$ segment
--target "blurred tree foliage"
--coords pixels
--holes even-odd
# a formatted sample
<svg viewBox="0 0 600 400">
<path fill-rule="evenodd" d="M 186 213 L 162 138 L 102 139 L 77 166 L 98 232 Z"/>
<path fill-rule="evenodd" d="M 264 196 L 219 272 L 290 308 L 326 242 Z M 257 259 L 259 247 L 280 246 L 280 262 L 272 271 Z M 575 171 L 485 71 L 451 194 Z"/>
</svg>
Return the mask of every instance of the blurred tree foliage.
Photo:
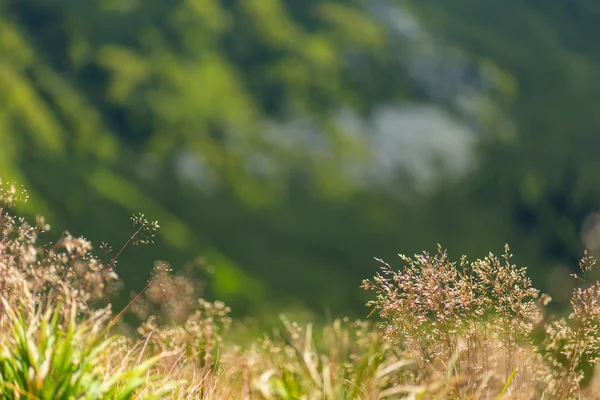
<svg viewBox="0 0 600 400">
<path fill-rule="evenodd" d="M 519 241 L 536 251 L 539 260 L 551 263 L 564 262 L 575 265 L 583 250 L 580 238 L 581 224 L 590 213 L 599 208 L 600 188 L 597 173 L 600 163 L 597 153 L 600 143 L 600 115 L 594 110 L 600 98 L 600 48 L 595 44 L 600 36 L 600 27 L 596 22 L 600 15 L 600 4 L 593 1 L 509 1 L 494 4 L 467 0 L 435 1 L 437 0 L 415 1 L 413 10 L 439 34 L 460 44 L 465 51 L 483 61 L 489 61 L 511 73 L 519 88 L 508 110 L 520 132 L 516 140 L 506 143 L 494 141 L 483 142 L 480 154 L 480 173 L 474 179 L 480 190 L 477 201 L 489 208 L 505 208 Z"/>
<path fill-rule="evenodd" d="M 162 244 L 141 254 L 126 253 L 120 267 L 128 289 L 142 287 L 154 259 L 165 258 L 178 266 L 202 254 L 216 267 L 209 289 L 241 311 L 254 311 L 267 300 L 299 301 L 320 311 L 325 304 L 335 311 L 356 309 L 364 300 L 357 284 L 377 266 L 368 263 L 372 256 L 391 256 L 397 251 L 411 253 L 440 242 L 457 252 L 481 255 L 509 241 L 516 253 L 529 263 L 569 261 L 580 252 L 579 225 L 600 197 L 594 177 L 597 115 L 592 109 L 600 92 L 596 25 L 593 2 L 530 2 L 480 3 L 469 0 L 404 2 L 345 0 L 143 0 L 4 0 L 0 2 L 0 171 L 4 178 L 24 183 L 33 198 L 24 213 L 42 212 L 55 224 L 96 241 L 128 237 L 127 214 L 140 211 L 162 223 Z M 404 105 L 414 103 L 438 104 L 479 133 L 477 169 L 462 178 L 440 173 L 435 191 L 424 194 L 413 190 L 404 170 L 388 186 L 400 185 L 409 196 L 401 199 L 386 188 L 351 178 L 379 156 L 369 147 L 370 131 L 356 132 L 339 116 L 346 112 L 368 121 L 382 105 Z M 422 28 L 408 32 L 395 16 L 414 15 Z M 456 64 L 463 72 L 456 87 L 446 85 Z M 421 60 L 447 68 L 427 72 Z M 465 108 L 464 93 L 474 94 Z"/>
</svg>

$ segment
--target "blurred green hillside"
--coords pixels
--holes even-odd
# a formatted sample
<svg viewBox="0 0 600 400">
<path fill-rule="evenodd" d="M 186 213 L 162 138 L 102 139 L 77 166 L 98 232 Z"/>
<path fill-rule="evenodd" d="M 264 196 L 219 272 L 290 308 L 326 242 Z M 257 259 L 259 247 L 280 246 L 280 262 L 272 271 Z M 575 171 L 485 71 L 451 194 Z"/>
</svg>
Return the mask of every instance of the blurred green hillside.
<svg viewBox="0 0 600 400">
<path fill-rule="evenodd" d="M 176 270 L 200 256 L 212 267 L 207 291 L 240 312 L 255 313 L 275 303 L 323 311 L 363 313 L 359 282 L 377 269 L 373 256 L 394 260 L 396 252 L 411 254 L 441 243 L 457 257 L 464 253 L 479 257 L 510 243 L 519 263 L 528 265 L 536 283 L 561 298 L 560 279 L 575 265 L 585 246 L 596 251 L 600 243 L 598 164 L 600 105 L 600 6 L 592 0 L 560 1 L 390 0 L 171 0 L 0 0 L 0 177 L 25 185 L 32 200 L 20 211 L 27 216 L 41 210 L 57 233 L 68 226 L 74 234 L 118 247 L 130 234 L 129 214 L 140 212 L 162 224 L 161 234 L 152 248 L 128 249 L 116 268 L 125 282 L 124 298 L 144 286 L 156 258 L 170 261 Z"/>
</svg>

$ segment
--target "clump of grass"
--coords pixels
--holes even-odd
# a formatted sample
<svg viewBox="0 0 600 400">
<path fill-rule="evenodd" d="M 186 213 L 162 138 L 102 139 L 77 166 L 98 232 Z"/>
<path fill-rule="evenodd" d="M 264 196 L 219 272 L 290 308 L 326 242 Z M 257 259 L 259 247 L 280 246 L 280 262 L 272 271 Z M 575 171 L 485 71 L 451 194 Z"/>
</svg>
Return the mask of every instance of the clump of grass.
<svg viewBox="0 0 600 400">
<path fill-rule="evenodd" d="M 371 281 L 364 281 L 363 288 L 377 292 L 377 299 L 368 304 L 384 318 L 385 338 L 405 347 L 408 354 L 420 360 L 422 377 L 431 375 L 436 367 L 449 368 L 448 362 L 453 361 L 452 367 L 457 372 L 478 373 L 484 371 L 497 370 L 507 378 L 516 367 L 516 355 L 519 344 L 527 339 L 533 329 L 535 322 L 540 320 L 541 310 L 537 301 L 540 291 L 533 289 L 524 269 L 510 263 L 511 255 L 507 246 L 502 259 L 491 254 L 484 259 L 469 263 L 464 256 L 459 264 L 449 261 L 447 252 L 438 247 L 438 253 L 434 255 L 423 253 L 412 258 L 401 256 L 406 265 L 399 272 L 384 262 L 380 273 Z M 436 365 L 436 361 L 441 361 L 443 365 Z"/>
<path fill-rule="evenodd" d="M 590 285 L 587 281 L 587 274 L 597 262 L 586 253 L 579 265 L 582 275 L 572 274 L 573 277 L 583 282 L 587 286 L 575 289 L 570 301 L 573 311 L 568 317 L 553 321 L 546 325 L 544 339 L 538 349 L 545 368 L 541 372 L 539 380 L 544 383 L 545 389 L 552 397 L 562 399 L 577 398 L 580 393 L 580 383 L 584 377 L 583 370 L 596 364 L 600 361 L 600 282 L 595 282 Z"/>
<path fill-rule="evenodd" d="M 189 382 L 194 382 L 192 386 L 182 389 L 181 393 L 193 394 L 203 399 L 213 392 L 216 378 L 221 368 L 218 358 L 222 349 L 223 337 L 231 324 L 231 320 L 228 315 L 231 310 L 223 303 L 218 301 L 213 303 L 200 299 L 196 309 L 183 324 L 158 325 L 154 316 L 149 317 L 138 329 L 139 338 L 144 344 L 144 355 L 150 357 L 162 354 L 169 354 L 168 358 L 164 356 L 156 368 L 159 373 L 176 375 L 179 380 L 183 379 Z"/>
<path fill-rule="evenodd" d="M 135 367 L 124 357 L 110 369 L 109 375 L 106 366 L 115 361 L 110 359 L 123 351 L 117 336 L 106 337 L 105 330 L 109 322 L 109 314 L 106 309 L 95 311 L 83 319 L 76 319 L 75 303 L 69 311 L 69 319 L 62 322 L 58 304 L 55 308 L 48 308 L 43 314 L 26 318 L 15 310 L 3 299 L 8 321 L 5 327 L 6 331 L 0 337 L 0 393 L 3 398 L 19 398 L 48 400 L 73 398 L 98 399 L 131 399 L 134 393 L 155 380 L 164 381 L 160 392 L 154 392 L 154 398 L 173 389 L 172 384 L 156 376 L 152 377 L 147 375 L 147 371 L 158 359 L 149 359 Z"/>
<path fill-rule="evenodd" d="M 149 280 L 149 284 L 144 292 L 131 306 L 131 310 L 141 322 L 151 316 L 157 324 L 162 325 L 169 323 L 184 323 L 192 313 L 198 309 L 198 302 L 203 290 L 203 282 L 197 277 L 199 270 L 205 268 L 201 259 L 193 263 L 188 263 L 183 270 L 175 274 L 169 264 L 163 261 L 156 261 Z"/>
<path fill-rule="evenodd" d="M 111 304 L 93 307 L 109 295 L 117 282 L 117 276 L 113 269 L 105 267 L 91 252 L 91 244 L 83 238 L 76 238 L 67 232 L 57 242 L 46 245 L 38 245 L 39 235 L 49 230 L 50 226 L 40 216 L 33 226 L 23 219 L 10 215 L 7 211 L 20 201 L 27 201 L 25 190 L 17 191 L 15 184 L 5 185 L 0 181 L 0 392 L 1 398 L 52 399 L 68 398 L 109 399 L 154 398 L 173 390 L 173 384 L 162 378 L 148 375 L 149 368 L 163 355 L 148 359 L 138 365 L 131 363 L 131 357 L 137 347 L 126 347 L 119 336 L 110 336 L 110 329 L 120 317 L 111 318 Z M 137 396 L 138 391 L 161 381 L 160 389 L 155 390 L 152 395 Z M 148 233 L 148 228 L 142 228 L 139 233 Z M 137 218 L 136 223 L 147 223 Z M 131 237 L 136 241 L 137 233 Z"/>
<path fill-rule="evenodd" d="M 299 398 L 309 393 L 312 398 L 332 399 L 361 398 L 367 399 L 385 397 L 385 391 L 398 385 L 398 377 L 392 374 L 412 363 L 410 362 L 399 362 L 392 356 L 393 350 L 381 338 L 378 331 L 370 324 L 360 321 L 350 323 L 346 320 L 337 320 L 322 329 L 319 346 L 314 335 L 313 325 L 309 324 L 303 327 L 282 317 L 282 321 L 286 330 L 286 334 L 274 340 L 266 338 L 260 343 L 262 349 L 271 355 L 270 362 L 261 368 L 265 370 L 254 384 L 261 395 L 268 399 Z M 254 355 L 255 359 L 263 355 L 259 352 Z"/>
<path fill-rule="evenodd" d="M 600 283 L 576 289 L 571 300 L 573 311 L 567 320 L 563 319 L 554 320 L 545 318 L 545 307 L 551 299 L 533 288 L 524 268 L 512 264 L 508 245 L 501 258 L 492 254 L 481 260 L 470 262 L 463 256 L 459 263 L 449 261 L 447 253 L 438 246 L 437 254 L 424 253 L 411 258 L 400 256 L 406 265 L 398 271 L 380 259 L 383 267 L 373 280 L 363 281 L 363 288 L 375 291 L 378 297 L 367 304 L 382 317 L 385 338 L 404 349 L 404 355 L 420 362 L 414 379 L 419 382 L 446 374 L 463 378 L 464 384 L 452 392 L 452 398 L 489 398 L 501 393 L 516 398 L 549 398 L 566 399 L 581 395 L 580 384 L 585 365 L 593 365 L 599 361 L 600 295 Z M 573 276 L 583 282 L 595 262 L 586 255 L 580 263 L 582 274 Z M 536 327 L 542 327 L 545 335 L 541 341 L 533 339 Z"/>
<path fill-rule="evenodd" d="M 55 243 L 42 246 L 37 244 L 39 237 L 51 228 L 42 217 L 38 216 L 35 225 L 31 225 L 23 218 L 18 218 L 7 211 L 19 201 L 27 201 L 27 195 L 23 189 L 18 196 L 14 184 L 4 186 L 0 179 L 0 294 L 11 307 L 23 308 L 26 313 L 34 314 L 38 309 L 43 312 L 59 303 L 63 305 L 62 312 L 69 313 L 73 304 L 79 312 L 90 312 L 92 303 L 107 297 L 116 288 L 117 276 L 113 271 L 104 267 L 98 258 L 91 253 L 91 243 L 82 237 L 74 237 L 66 231 Z M 0 325 L 3 320 L 3 309 L 4 305 L 0 305 Z"/>
</svg>

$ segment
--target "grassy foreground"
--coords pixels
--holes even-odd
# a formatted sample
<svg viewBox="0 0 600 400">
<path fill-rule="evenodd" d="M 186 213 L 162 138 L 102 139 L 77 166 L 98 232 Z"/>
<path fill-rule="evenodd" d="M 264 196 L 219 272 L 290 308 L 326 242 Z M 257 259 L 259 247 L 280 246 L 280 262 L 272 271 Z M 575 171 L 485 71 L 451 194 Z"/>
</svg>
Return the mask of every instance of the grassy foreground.
<svg viewBox="0 0 600 400">
<path fill-rule="evenodd" d="M 42 245 L 39 236 L 51 228 L 40 216 L 33 225 L 9 212 L 17 201 L 26 201 L 26 193 L 0 183 L 0 394 L 2 399 L 399 399 L 552 399 L 591 398 L 600 390 L 593 373 L 600 354 L 598 332 L 600 325 L 600 283 L 585 281 L 595 261 L 585 255 L 580 264 L 581 274 L 573 276 L 583 284 L 571 296 L 572 313 L 562 320 L 548 316 L 545 310 L 550 299 L 532 287 L 524 269 L 512 264 L 508 245 L 500 258 L 492 254 L 482 260 L 451 262 L 441 247 L 436 254 L 423 253 L 412 258 L 402 256 L 404 266 L 399 271 L 382 261 L 381 271 L 361 286 L 377 295 L 369 305 L 381 323 L 340 319 L 318 329 L 310 324 L 301 326 L 282 317 L 281 329 L 242 346 L 232 342 L 230 333 L 244 326 L 229 319 L 229 309 L 222 303 L 199 300 L 192 281 L 171 274 L 168 267 L 159 262 L 147 288 L 127 307 L 144 320 L 134 333 L 120 335 L 123 311 L 113 314 L 108 299 L 119 283 L 115 270 L 121 250 L 113 252 L 105 243 L 99 247 L 105 256 L 94 256 L 90 242 L 64 233 L 58 242 Z M 132 218 L 136 230 L 126 245 L 150 243 L 159 225 L 140 216 Z"/>
</svg>

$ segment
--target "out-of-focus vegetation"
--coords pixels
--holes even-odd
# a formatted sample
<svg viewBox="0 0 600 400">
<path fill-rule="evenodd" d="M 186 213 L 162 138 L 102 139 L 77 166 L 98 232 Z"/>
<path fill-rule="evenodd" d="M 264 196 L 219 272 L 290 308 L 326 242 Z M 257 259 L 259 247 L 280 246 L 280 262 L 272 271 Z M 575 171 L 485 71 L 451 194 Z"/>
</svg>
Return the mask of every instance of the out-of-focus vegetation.
<svg viewBox="0 0 600 400">
<path fill-rule="evenodd" d="M 125 250 L 116 269 L 125 282 L 126 291 L 142 288 L 155 259 L 168 259 L 176 270 L 199 257 L 212 273 L 208 290 L 241 313 L 255 312 L 274 300 L 337 312 L 357 310 L 366 299 L 354 288 L 375 269 L 372 256 L 388 257 L 398 250 L 410 254 L 438 241 L 459 253 L 480 255 L 504 242 L 512 243 L 521 260 L 531 266 L 533 279 L 560 299 L 564 293 L 550 283 L 564 275 L 563 265 L 575 265 L 584 245 L 593 250 L 598 246 L 596 210 L 600 187 L 595 178 L 598 119 L 594 106 L 600 97 L 597 18 L 600 11 L 593 1 L 528 3 L 512 1 L 495 4 L 468 0 L 445 1 L 275 0 L 98 0 L 92 1 L 0 0 L 0 170 L 4 179 L 20 181 L 30 190 L 31 200 L 23 213 L 43 213 L 56 227 L 100 241 L 119 238 L 128 229 L 126 216 L 139 210 L 163 225 L 156 247 L 135 253 Z"/>
</svg>

